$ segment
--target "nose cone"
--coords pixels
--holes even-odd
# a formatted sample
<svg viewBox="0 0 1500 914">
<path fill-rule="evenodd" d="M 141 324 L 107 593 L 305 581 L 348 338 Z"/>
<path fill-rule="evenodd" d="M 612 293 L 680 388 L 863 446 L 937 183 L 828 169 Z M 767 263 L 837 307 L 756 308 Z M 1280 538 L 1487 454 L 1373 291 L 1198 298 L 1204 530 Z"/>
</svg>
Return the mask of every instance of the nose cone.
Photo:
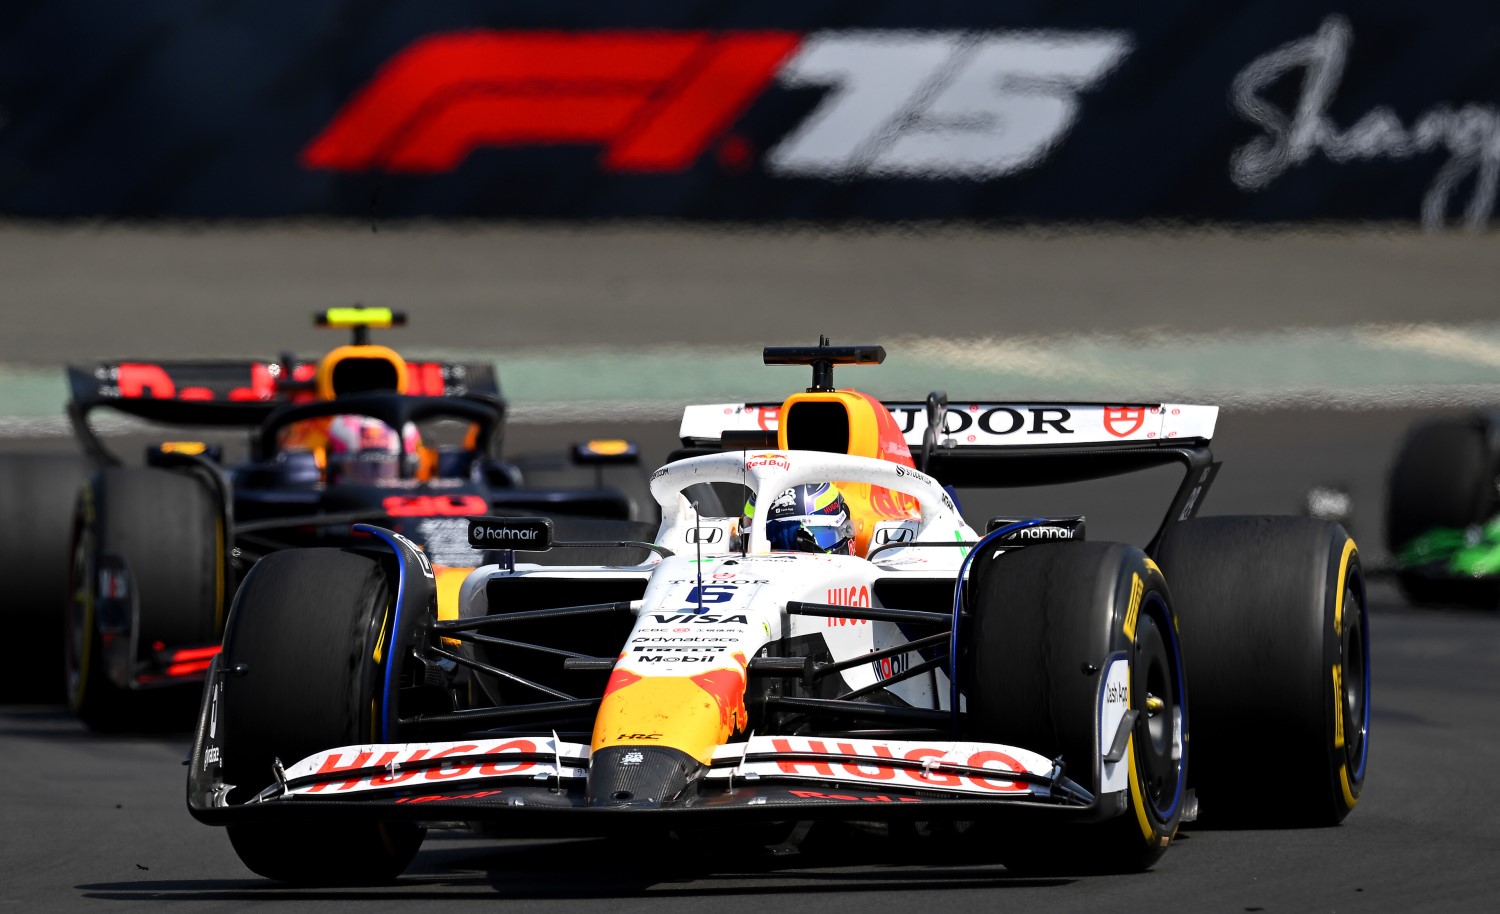
<svg viewBox="0 0 1500 914">
<path fill-rule="evenodd" d="M 592 753 L 586 788 L 586 803 L 592 807 L 619 808 L 659 808 L 680 802 L 689 795 L 689 786 L 708 769 L 685 752 L 666 746 L 633 746 L 618 745 L 602 748 Z"/>
<path fill-rule="evenodd" d="M 747 665 L 742 652 L 735 652 L 724 667 L 692 675 L 661 674 L 643 675 L 617 665 L 595 721 L 591 748 L 596 755 L 606 747 L 651 748 L 672 747 L 706 765 L 711 761 L 715 748 L 746 727 L 747 715 L 744 704 Z M 653 655 L 657 661 L 696 659 L 692 654 Z"/>
</svg>

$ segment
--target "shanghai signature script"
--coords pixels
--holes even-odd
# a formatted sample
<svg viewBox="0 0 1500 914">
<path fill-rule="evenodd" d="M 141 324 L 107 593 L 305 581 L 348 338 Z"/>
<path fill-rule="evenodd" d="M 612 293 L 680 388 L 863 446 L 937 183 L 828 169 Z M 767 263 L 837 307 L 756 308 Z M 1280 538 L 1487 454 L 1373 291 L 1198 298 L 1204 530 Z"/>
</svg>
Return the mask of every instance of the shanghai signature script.
<svg viewBox="0 0 1500 914">
<path fill-rule="evenodd" d="M 1421 224 L 1430 231 L 1447 226 L 1451 209 L 1462 206 L 1462 225 L 1471 230 L 1484 230 L 1494 212 L 1500 167 L 1500 111 L 1495 106 L 1439 104 L 1418 115 L 1408 127 L 1389 106 L 1376 106 L 1345 131 L 1340 129 L 1327 113 L 1340 85 L 1353 37 L 1352 27 L 1342 15 L 1326 17 L 1317 32 L 1260 56 L 1238 74 L 1231 88 L 1231 103 L 1238 114 L 1265 132 L 1233 152 L 1229 165 L 1232 180 L 1245 191 L 1261 190 L 1293 167 L 1303 164 L 1319 152 L 1334 164 L 1382 158 L 1399 161 L 1435 151 L 1446 151 L 1447 158 L 1426 190 L 1421 207 Z M 1261 94 L 1280 78 L 1301 68 L 1304 74 L 1295 110 L 1289 113 L 1268 102 Z M 1473 179 L 1468 200 L 1453 201 L 1454 194 L 1468 179 Z"/>
</svg>

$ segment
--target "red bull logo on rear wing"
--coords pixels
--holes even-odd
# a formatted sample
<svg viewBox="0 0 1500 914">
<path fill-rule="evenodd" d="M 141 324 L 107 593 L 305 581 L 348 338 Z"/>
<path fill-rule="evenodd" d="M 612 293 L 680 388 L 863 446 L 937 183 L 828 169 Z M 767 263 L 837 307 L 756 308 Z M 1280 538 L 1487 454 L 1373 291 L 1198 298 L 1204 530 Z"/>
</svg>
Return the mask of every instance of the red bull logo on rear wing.
<svg viewBox="0 0 1500 914">
<path fill-rule="evenodd" d="M 174 360 L 104 362 L 90 367 L 69 367 L 69 383 L 74 400 L 85 405 L 106 404 L 125 409 L 141 401 L 166 401 L 231 404 L 255 403 L 276 405 L 297 400 L 301 391 L 309 398 L 317 362 L 298 358 L 286 366 L 274 361 L 196 361 Z M 418 360 L 406 362 L 410 380 L 407 394 L 417 396 L 499 395 L 492 365 L 484 364 Z"/>
</svg>

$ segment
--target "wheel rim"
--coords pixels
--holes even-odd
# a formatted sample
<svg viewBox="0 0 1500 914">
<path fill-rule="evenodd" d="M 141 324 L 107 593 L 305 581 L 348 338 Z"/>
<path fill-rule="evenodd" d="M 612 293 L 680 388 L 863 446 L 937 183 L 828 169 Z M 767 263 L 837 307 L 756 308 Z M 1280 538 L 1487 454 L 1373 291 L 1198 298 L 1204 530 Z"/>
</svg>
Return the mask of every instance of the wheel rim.
<svg viewBox="0 0 1500 914">
<path fill-rule="evenodd" d="M 93 577 L 91 564 L 92 544 L 87 524 L 80 518 L 76 518 L 68 583 L 68 604 L 65 620 L 66 634 L 65 645 L 66 688 L 70 702 L 75 709 L 81 705 L 87 681 L 87 669 L 91 661 L 91 630 L 93 626 Z"/>
<path fill-rule="evenodd" d="M 1349 772 L 1356 782 L 1362 778 L 1366 753 L 1368 729 L 1368 644 L 1365 634 L 1365 612 L 1361 596 L 1351 582 L 1344 594 L 1345 607 L 1356 611 L 1345 613 L 1340 649 L 1341 681 L 1341 708 L 1344 715 L 1344 751 Z"/>
<path fill-rule="evenodd" d="M 1132 666 L 1132 707 L 1140 713 L 1135 730 L 1137 761 L 1142 789 L 1156 818 L 1164 822 L 1174 814 L 1181 797 L 1183 767 L 1179 734 L 1182 720 L 1180 664 L 1175 662 L 1176 655 L 1168 646 L 1169 633 L 1165 633 L 1157 615 L 1161 607 L 1154 607 L 1155 611 L 1141 611 L 1135 642 L 1135 660 Z"/>
</svg>

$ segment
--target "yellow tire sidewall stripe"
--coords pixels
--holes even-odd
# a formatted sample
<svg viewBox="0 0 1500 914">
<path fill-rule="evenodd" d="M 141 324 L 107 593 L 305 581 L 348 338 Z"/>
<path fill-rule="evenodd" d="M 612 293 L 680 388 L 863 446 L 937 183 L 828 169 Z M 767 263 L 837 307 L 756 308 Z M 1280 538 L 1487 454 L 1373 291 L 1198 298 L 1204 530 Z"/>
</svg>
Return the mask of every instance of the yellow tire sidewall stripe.
<svg viewBox="0 0 1500 914">
<path fill-rule="evenodd" d="M 1159 835 L 1146 806 L 1145 793 L 1138 771 L 1133 732 L 1128 738 L 1126 751 L 1129 791 L 1133 811 L 1146 843 L 1150 845 L 1170 839 L 1170 835 Z M 1130 592 L 1122 631 L 1133 649 L 1144 592 L 1144 583 L 1140 574 L 1132 571 Z M 1133 686 L 1133 660 L 1130 671 L 1127 675 L 1127 707 L 1134 707 Z M 1159 577 L 1161 572 L 1150 559 L 1146 559 L 1147 567 Z"/>
<path fill-rule="evenodd" d="M 1358 796 L 1354 793 L 1345 748 L 1345 706 L 1343 694 L 1342 661 L 1337 659 L 1332 666 L 1331 675 L 1334 705 L 1334 749 L 1339 750 L 1338 776 L 1342 797 L 1347 809 L 1351 809 L 1357 804 Z M 1344 601 L 1348 586 L 1347 576 L 1351 560 L 1358 552 L 1354 539 L 1348 538 L 1345 543 L 1342 551 L 1336 584 L 1335 607 L 1333 623 L 1334 633 L 1342 652 L 1342 640 Z"/>
<path fill-rule="evenodd" d="M 1145 799 L 1138 773 L 1133 734 L 1128 738 L 1127 749 L 1129 784 L 1129 793 L 1136 818 L 1147 844 L 1152 845 L 1156 843 L 1157 834 L 1145 805 Z"/>
</svg>

